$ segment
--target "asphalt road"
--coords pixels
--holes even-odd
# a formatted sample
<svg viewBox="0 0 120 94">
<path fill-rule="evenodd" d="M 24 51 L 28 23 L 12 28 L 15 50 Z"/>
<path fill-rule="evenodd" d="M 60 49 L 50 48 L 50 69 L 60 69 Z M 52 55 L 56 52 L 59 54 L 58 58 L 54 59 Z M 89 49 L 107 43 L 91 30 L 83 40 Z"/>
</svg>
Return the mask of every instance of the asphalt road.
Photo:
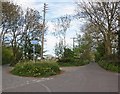
<svg viewBox="0 0 120 94">
<path fill-rule="evenodd" d="M 78 67 L 64 67 L 61 69 L 65 71 L 62 74 L 54 76 L 52 76 L 48 78 L 33 78 L 23 77 L 15 76 L 9 73 L 10 68 L 8 66 L 4 66 L 3 68 L 2 75 L 3 79 L 2 80 L 2 91 L 5 92 L 118 92 L 118 75 L 120 74 L 111 72 L 105 70 L 100 67 L 95 63 L 92 63 L 87 65 Z"/>
</svg>

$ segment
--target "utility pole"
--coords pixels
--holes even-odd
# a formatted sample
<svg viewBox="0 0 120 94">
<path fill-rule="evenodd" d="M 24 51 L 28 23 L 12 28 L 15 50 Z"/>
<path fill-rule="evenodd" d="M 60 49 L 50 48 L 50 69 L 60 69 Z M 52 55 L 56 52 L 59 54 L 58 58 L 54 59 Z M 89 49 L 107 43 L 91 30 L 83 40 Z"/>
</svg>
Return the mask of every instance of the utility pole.
<svg viewBox="0 0 120 94">
<path fill-rule="evenodd" d="M 47 5 L 48 4 L 44 3 L 43 16 L 43 24 L 42 33 L 42 37 L 41 50 L 41 59 L 43 59 L 43 55 L 44 47 L 44 38 L 45 26 L 45 18 L 46 20 L 45 16 L 46 16 Z"/>
</svg>

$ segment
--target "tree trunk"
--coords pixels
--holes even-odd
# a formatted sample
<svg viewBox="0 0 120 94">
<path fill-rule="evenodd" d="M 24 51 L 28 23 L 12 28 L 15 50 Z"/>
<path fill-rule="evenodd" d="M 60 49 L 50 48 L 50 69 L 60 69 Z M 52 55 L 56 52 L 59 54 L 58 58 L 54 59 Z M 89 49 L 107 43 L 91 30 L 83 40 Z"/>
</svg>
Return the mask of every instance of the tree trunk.
<svg viewBox="0 0 120 94">
<path fill-rule="evenodd" d="M 105 55 L 108 56 L 112 54 L 112 47 L 111 43 L 110 36 L 108 33 L 104 41 L 105 49 Z"/>
<path fill-rule="evenodd" d="M 120 57 L 120 17 L 119 15 L 118 21 L 118 25 L 119 29 L 117 33 L 118 33 L 118 57 Z"/>
<path fill-rule="evenodd" d="M 118 32 L 118 55 L 120 55 L 120 29 Z"/>
</svg>

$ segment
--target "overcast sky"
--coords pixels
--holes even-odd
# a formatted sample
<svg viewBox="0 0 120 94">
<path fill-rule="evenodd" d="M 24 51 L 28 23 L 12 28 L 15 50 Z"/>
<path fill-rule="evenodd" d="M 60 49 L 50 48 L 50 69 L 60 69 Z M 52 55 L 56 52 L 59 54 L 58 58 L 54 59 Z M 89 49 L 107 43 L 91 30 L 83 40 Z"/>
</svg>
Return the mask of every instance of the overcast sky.
<svg viewBox="0 0 120 94">
<path fill-rule="evenodd" d="M 45 37 L 47 41 L 46 40 L 44 50 L 47 50 L 46 54 L 49 54 L 54 55 L 54 51 L 55 43 L 58 41 L 55 36 L 54 36 L 50 33 L 54 32 L 53 27 L 54 27 L 51 21 L 52 20 L 55 18 L 57 18 L 63 16 L 67 14 L 70 15 L 74 15 L 75 13 L 76 6 L 75 5 L 75 0 L 58 0 L 60 1 L 56 0 L 10 0 L 13 1 L 18 4 L 21 5 L 24 10 L 28 7 L 31 8 L 35 9 L 39 11 L 41 11 L 43 8 L 43 3 L 47 3 L 48 5 L 48 10 L 46 15 L 47 25 L 49 26 L 47 31 L 47 35 Z M 67 31 L 66 42 L 69 47 L 72 47 L 72 39 L 70 38 L 75 37 L 76 33 L 77 32 L 81 31 L 79 30 L 80 28 L 78 27 L 82 26 L 83 22 L 82 24 L 83 19 L 79 20 L 78 22 L 78 20 L 74 20 L 71 22 L 71 26 L 70 27 Z"/>
</svg>

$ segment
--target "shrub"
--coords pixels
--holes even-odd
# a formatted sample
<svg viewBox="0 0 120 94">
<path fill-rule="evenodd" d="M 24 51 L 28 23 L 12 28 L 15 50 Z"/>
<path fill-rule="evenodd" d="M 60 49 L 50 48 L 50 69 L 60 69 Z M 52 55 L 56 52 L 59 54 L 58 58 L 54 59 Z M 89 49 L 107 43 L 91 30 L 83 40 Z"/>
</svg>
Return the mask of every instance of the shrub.
<svg viewBox="0 0 120 94">
<path fill-rule="evenodd" d="M 62 62 L 57 63 L 61 66 L 80 66 L 84 65 L 89 64 L 89 61 L 88 60 L 84 61 L 86 60 L 83 61 L 79 60 L 74 60 L 74 62 L 64 62 L 66 63 Z"/>
<path fill-rule="evenodd" d="M 110 54 L 112 55 L 102 57 L 100 61 L 98 63 L 100 66 L 107 70 L 109 70 L 115 72 L 120 72 L 120 60 L 117 54 Z"/>
<path fill-rule="evenodd" d="M 79 66 L 85 65 L 90 63 L 90 61 L 88 60 L 76 60 L 76 65 Z"/>
<path fill-rule="evenodd" d="M 9 64 L 12 66 L 13 66 L 20 61 L 20 60 L 22 56 L 22 52 L 21 51 L 17 51 L 16 53 L 16 57 L 13 56 L 13 52 L 11 47 L 7 47 L 3 46 L 2 49 L 2 65 Z"/>
<path fill-rule="evenodd" d="M 97 63 L 103 68 L 107 70 L 109 70 L 115 72 L 120 72 L 120 68 L 118 63 L 116 66 L 116 63 L 110 62 L 103 60 L 102 60 Z"/>
<path fill-rule="evenodd" d="M 16 57 L 13 58 L 10 64 L 10 66 L 15 66 L 16 63 L 17 65 L 18 61 L 19 63 L 22 58 L 22 53 L 19 51 L 16 52 Z"/>
<path fill-rule="evenodd" d="M 45 77 L 58 74 L 59 72 L 60 74 L 60 70 L 58 64 L 54 62 L 51 62 L 45 61 L 33 63 L 31 60 L 31 62 L 29 61 L 30 62 L 25 62 L 16 64 L 12 71 L 10 72 L 12 73 L 19 76 L 24 76 L 31 77 L 29 76 L 34 77 Z"/>
<path fill-rule="evenodd" d="M 66 49 L 65 47 L 64 52 L 62 56 L 59 60 L 58 62 L 69 63 L 67 62 L 72 63 L 74 62 L 74 53 L 71 49 L 67 48 Z"/>
<path fill-rule="evenodd" d="M 68 48 L 65 48 L 64 51 L 63 56 L 58 60 L 58 64 L 61 66 L 81 66 L 89 63 L 90 61 L 90 57 L 91 59 L 90 55 L 87 55 L 87 56 L 83 54 L 80 58 L 78 55 L 76 56 L 75 52 Z M 77 52 L 78 52 L 78 51 L 77 50 Z"/>
<path fill-rule="evenodd" d="M 7 47 L 2 47 L 2 65 L 6 64 L 10 64 L 14 59 L 12 51 L 12 49 Z"/>
<path fill-rule="evenodd" d="M 73 63 L 74 61 L 74 59 L 72 58 L 63 58 L 61 59 L 57 62 L 67 63 L 70 62 L 68 63 Z"/>
</svg>

